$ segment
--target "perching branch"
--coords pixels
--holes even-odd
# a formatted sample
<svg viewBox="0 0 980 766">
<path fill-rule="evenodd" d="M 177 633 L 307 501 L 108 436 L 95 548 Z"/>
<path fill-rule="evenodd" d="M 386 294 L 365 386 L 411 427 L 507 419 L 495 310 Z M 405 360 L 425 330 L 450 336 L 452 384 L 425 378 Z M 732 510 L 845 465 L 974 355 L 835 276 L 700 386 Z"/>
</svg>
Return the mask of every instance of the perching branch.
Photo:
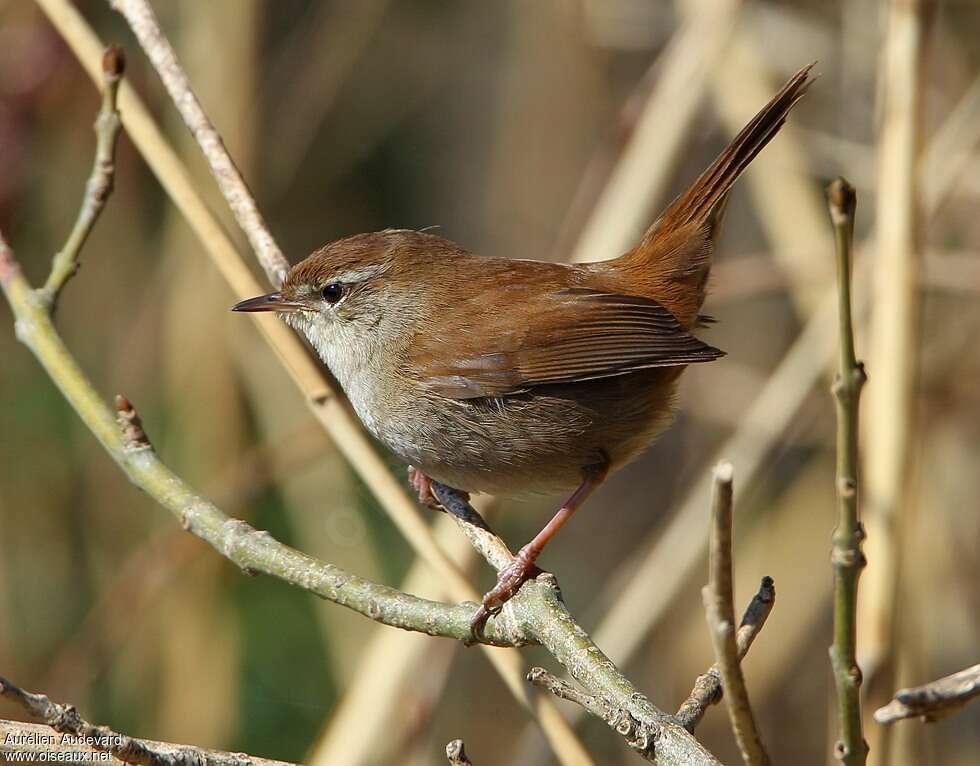
<svg viewBox="0 0 980 766">
<path fill-rule="evenodd" d="M 94 124 L 97 139 L 95 156 L 91 173 L 86 185 L 82 203 L 73 228 L 63 248 L 54 256 L 50 273 L 45 284 L 37 293 L 53 313 L 56 308 L 58 298 L 64 286 L 78 270 L 80 252 L 113 190 L 115 166 L 114 160 L 115 148 L 121 128 L 121 123 L 116 105 L 118 90 L 125 67 L 125 60 L 122 50 L 114 45 L 105 50 L 102 59 L 103 87 L 101 108 Z"/>
<path fill-rule="evenodd" d="M 82 718 L 73 706 L 52 702 L 46 695 L 27 692 L 0 676 L 0 696 L 12 700 L 21 706 L 34 721 L 45 725 L 63 735 L 61 743 L 53 742 L 47 747 L 42 742 L 43 752 L 48 755 L 55 750 L 64 752 L 63 743 L 71 744 L 71 738 L 77 738 L 89 748 L 111 754 L 120 761 L 141 766 L 294 766 L 285 762 L 254 757 L 244 754 L 208 750 L 187 745 L 175 745 L 134 738 L 103 726 L 94 726 Z M 16 734 L 8 731 L 3 740 L 17 748 Z M 77 762 L 85 759 L 79 758 L 71 761 Z M 8 752 L 23 752 L 17 749 Z"/>
<path fill-rule="evenodd" d="M 837 475 L 836 479 L 838 522 L 833 537 L 832 561 L 834 573 L 834 640 L 830 653 L 836 687 L 840 737 L 835 749 L 837 758 L 849 766 L 862 766 L 866 761 L 868 748 L 863 736 L 860 703 L 861 672 L 856 660 L 856 638 L 858 579 L 866 563 L 861 547 L 864 535 L 858 512 L 858 419 L 860 394 L 867 377 L 863 366 L 855 357 L 851 305 L 851 259 L 856 200 L 854 189 L 841 177 L 827 187 L 827 196 L 831 219 L 834 228 L 837 259 L 840 348 L 839 369 L 832 387 L 837 409 Z"/>
<path fill-rule="evenodd" d="M 709 547 L 709 583 L 702 592 L 707 619 L 729 714 L 730 722 L 744 762 L 748 766 L 767 766 L 770 762 L 754 720 L 741 667 L 735 634 L 735 617 L 733 600 L 732 545 L 732 491 L 733 469 L 731 463 L 723 462 L 715 466 L 712 502 L 712 523 Z"/>
<path fill-rule="evenodd" d="M 692 733 L 703 717 L 709 707 L 720 702 L 723 696 L 723 689 L 720 668 L 716 663 L 697 678 L 691 693 L 674 716 L 683 727 Z M 762 578 L 759 589 L 744 612 L 736 637 L 737 654 L 740 662 L 744 658 L 755 639 L 761 631 L 774 605 L 776 596 L 773 579 L 767 576 Z"/>
<path fill-rule="evenodd" d="M 900 720 L 911 718 L 920 718 L 925 722 L 933 722 L 957 712 L 970 701 L 980 696 L 980 663 L 922 686 L 899 690 L 889 704 L 878 709 L 874 714 L 875 721 L 885 726 Z"/>
<path fill-rule="evenodd" d="M 526 678 L 534 685 L 548 690 L 560 698 L 575 702 L 607 723 L 625 738 L 628 745 L 641 756 L 652 762 L 698 763 L 702 757 L 714 760 L 672 716 L 660 710 L 644 697 L 605 655 L 568 612 L 563 602 L 554 576 L 545 572 L 525 583 L 515 598 L 505 603 L 500 614 L 490 619 L 488 624 L 505 631 L 520 631 L 532 636 L 554 656 L 586 691 L 581 691 L 539 668 L 532 669 Z M 481 555 L 498 571 L 507 565 L 513 557 L 510 551 L 459 491 L 433 482 L 432 491 Z"/>
</svg>

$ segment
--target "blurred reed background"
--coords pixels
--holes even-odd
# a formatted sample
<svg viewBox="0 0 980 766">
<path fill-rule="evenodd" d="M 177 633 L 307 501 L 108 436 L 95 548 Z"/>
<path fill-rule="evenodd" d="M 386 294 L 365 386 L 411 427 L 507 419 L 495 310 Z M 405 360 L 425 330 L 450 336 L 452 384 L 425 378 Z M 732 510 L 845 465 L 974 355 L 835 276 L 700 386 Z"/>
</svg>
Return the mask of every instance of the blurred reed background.
<svg viewBox="0 0 980 766">
<path fill-rule="evenodd" d="M 863 444 L 868 472 L 892 477 L 868 495 L 869 559 L 862 626 L 871 699 L 976 663 L 980 638 L 980 358 L 974 344 L 980 325 L 980 184 L 980 3 L 903 3 L 915 34 L 889 20 L 886 3 L 593 0 L 478 2 L 171 0 L 154 4 L 201 98 L 293 262 L 330 239 L 370 229 L 431 226 L 476 252 L 526 258 L 611 257 L 626 244 L 604 235 L 602 216 L 634 215 L 641 229 L 673 194 L 690 181 L 791 72 L 816 59 L 820 77 L 785 129 L 748 172 L 731 200 L 707 309 L 719 322 L 705 336 L 730 356 L 685 374 L 677 423 L 645 457 L 610 480 L 545 557 L 573 613 L 656 704 L 673 710 L 712 657 L 700 601 L 709 494 L 700 485 L 718 448 L 736 463 L 737 603 L 746 602 L 762 574 L 774 576 L 779 596 L 770 622 L 745 663 L 749 687 L 769 752 L 778 764 L 832 761 L 829 540 L 834 520 L 832 362 L 835 317 L 821 308 L 834 281 L 831 232 L 822 197 L 823 183 L 841 173 L 859 188 L 857 293 L 872 298 L 857 345 L 870 370 Z M 477 765 L 555 762 L 479 652 L 382 627 L 270 579 L 246 578 L 130 487 L 13 334 L 7 311 L 0 338 L 0 672 L 130 734 L 322 764 L 441 764 L 444 743 L 462 736 Z M 124 391 L 137 402 L 160 453 L 176 470 L 228 509 L 278 538 L 366 576 L 434 597 L 436 586 L 314 421 L 250 323 L 227 312 L 233 297 L 124 135 L 114 195 L 83 256 L 83 269 L 62 298 L 58 319 L 67 341 L 103 393 Z M 91 160 L 97 93 L 42 14 L 28 0 L 0 0 L 0 223 L 35 282 L 72 223 Z M 887 749 L 871 721 L 872 763 L 974 765 L 980 751 L 980 705 L 936 725 L 898 724 Z M 130 79 L 176 136 L 215 210 L 230 221 L 194 146 L 125 27 L 100 1 L 78 3 L 104 39 L 127 46 Z M 515 546 L 539 529 L 555 498 L 500 502 L 494 525 Z M 589 720 L 580 731 L 599 764 L 636 760 L 602 724 Z M 737 759 L 724 710 L 715 708 L 697 734 L 726 763 Z M 451 529 L 439 531 L 487 588 L 493 580 Z M 632 176 L 614 170 L 625 146 L 643 161 Z M 897 324 L 905 328 L 898 362 L 887 340 Z M 896 113 L 919 88 L 919 106 Z M 888 396 L 904 380 L 906 399 Z"/>
</svg>

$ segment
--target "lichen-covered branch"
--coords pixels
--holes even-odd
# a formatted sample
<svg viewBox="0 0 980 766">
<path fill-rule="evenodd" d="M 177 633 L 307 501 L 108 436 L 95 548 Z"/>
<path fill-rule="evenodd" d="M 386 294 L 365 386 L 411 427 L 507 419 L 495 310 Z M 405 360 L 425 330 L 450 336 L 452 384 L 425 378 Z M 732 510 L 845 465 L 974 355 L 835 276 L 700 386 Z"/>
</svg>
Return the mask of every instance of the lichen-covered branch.
<svg viewBox="0 0 980 766">
<path fill-rule="evenodd" d="M 628 745 L 649 761 L 656 757 L 655 745 L 658 733 L 658 727 L 639 721 L 626 711 L 611 705 L 597 695 L 583 691 L 539 667 L 534 667 L 529 672 L 527 678 L 534 685 L 547 690 L 559 698 L 575 703 L 592 715 L 604 721 L 611 728 L 624 738 Z"/>
<path fill-rule="evenodd" d="M 720 702 L 723 697 L 723 689 L 720 669 L 717 662 L 696 679 L 691 693 L 678 710 L 675 717 L 686 730 L 693 732 L 709 707 Z M 737 655 L 739 662 L 745 657 L 755 639 L 761 631 L 774 605 L 776 594 L 772 577 L 762 577 L 759 589 L 744 612 L 736 637 Z"/>
<path fill-rule="evenodd" d="M 888 725 L 900 720 L 912 718 L 920 718 L 925 722 L 933 722 L 957 712 L 970 701 L 980 697 L 980 663 L 922 686 L 898 690 L 889 704 L 878 709 L 874 714 L 875 721 L 883 725 Z"/>
<path fill-rule="evenodd" d="M 141 766 L 295 766 L 286 762 L 254 757 L 241 753 L 231 753 L 209 750 L 186 745 L 174 745 L 141 739 L 118 733 L 107 727 L 93 725 L 82 718 L 73 706 L 53 702 L 46 695 L 27 692 L 0 676 L 0 696 L 18 703 L 32 719 L 63 735 L 62 743 L 40 743 L 42 749 L 34 754 L 38 761 L 43 756 L 50 760 L 85 761 L 84 754 L 88 748 L 111 754 L 120 761 Z M 26 752 L 18 746 L 16 733 L 8 731 L 2 740 L 10 749 L 0 748 L 0 752 Z M 77 747 L 67 750 L 59 745 L 65 742 L 65 735 L 78 740 L 87 747 L 83 750 Z M 50 758 L 52 752 L 77 754 L 77 758 Z M 24 737 L 29 741 L 38 739 L 37 732 L 34 737 Z"/>
<path fill-rule="evenodd" d="M 835 237 L 838 281 L 839 335 L 839 369 L 832 387 L 837 413 L 837 472 L 836 481 L 838 520 L 834 533 L 831 557 L 834 573 L 834 639 L 830 652 L 836 688 L 840 736 L 836 749 L 837 758 L 849 766 L 862 766 L 866 761 L 868 749 L 863 736 L 860 703 L 861 672 L 856 659 L 856 636 L 858 580 L 866 562 L 861 547 L 865 535 L 858 514 L 858 419 L 860 394 L 866 379 L 864 368 L 855 355 L 851 306 L 851 261 L 856 197 L 854 190 L 843 178 L 837 178 L 826 190 Z"/>
<path fill-rule="evenodd" d="M 733 469 L 731 463 L 723 462 L 715 467 L 712 503 L 712 522 L 709 546 L 709 583 L 703 590 L 704 605 L 731 725 L 744 762 L 748 766 L 768 766 L 770 761 L 762 742 L 753 716 L 737 648 L 733 597 L 732 524 L 733 509 L 732 492 Z"/>
</svg>

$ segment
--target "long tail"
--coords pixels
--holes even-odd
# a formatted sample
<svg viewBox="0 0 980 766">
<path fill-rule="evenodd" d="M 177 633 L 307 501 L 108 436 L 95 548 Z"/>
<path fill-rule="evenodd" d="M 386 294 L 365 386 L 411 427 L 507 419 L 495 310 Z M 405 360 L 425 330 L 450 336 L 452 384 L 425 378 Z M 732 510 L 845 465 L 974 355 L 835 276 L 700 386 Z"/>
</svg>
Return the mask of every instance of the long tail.
<svg viewBox="0 0 980 766">
<path fill-rule="evenodd" d="M 639 244 L 615 262 L 618 268 L 630 274 L 635 283 L 648 285 L 645 294 L 654 295 L 687 328 L 698 323 L 700 306 L 703 302 L 714 242 L 727 197 L 738 177 L 781 128 L 789 112 L 804 94 L 812 81 L 809 77 L 812 64 L 798 71 L 762 110 L 745 126 L 718 157 L 691 186 L 674 200 L 648 230 Z"/>
<path fill-rule="evenodd" d="M 661 217 L 660 222 L 669 221 L 675 226 L 706 221 L 728 193 L 741 173 L 782 127 L 789 112 L 802 97 L 812 81 L 809 76 L 813 63 L 798 71 L 772 99 L 738 134 L 705 172 L 683 193 L 673 201 Z"/>
</svg>

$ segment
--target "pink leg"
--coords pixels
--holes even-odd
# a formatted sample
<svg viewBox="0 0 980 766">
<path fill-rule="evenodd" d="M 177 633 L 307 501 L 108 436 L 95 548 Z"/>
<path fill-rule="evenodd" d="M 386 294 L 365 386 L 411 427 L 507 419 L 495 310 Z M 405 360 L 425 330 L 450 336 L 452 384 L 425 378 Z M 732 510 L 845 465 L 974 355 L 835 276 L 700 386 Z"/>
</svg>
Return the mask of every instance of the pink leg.
<svg viewBox="0 0 980 766">
<path fill-rule="evenodd" d="M 479 641 L 484 625 L 489 617 L 499 612 L 505 602 L 514 596 L 522 585 L 536 570 L 535 561 L 546 545 L 592 493 L 604 480 L 608 471 L 608 465 L 604 464 L 586 470 L 581 484 L 552 518 L 530 542 L 521 548 L 509 565 L 499 573 L 497 585 L 483 596 L 482 603 L 471 622 L 471 627 L 474 637 Z"/>
</svg>

